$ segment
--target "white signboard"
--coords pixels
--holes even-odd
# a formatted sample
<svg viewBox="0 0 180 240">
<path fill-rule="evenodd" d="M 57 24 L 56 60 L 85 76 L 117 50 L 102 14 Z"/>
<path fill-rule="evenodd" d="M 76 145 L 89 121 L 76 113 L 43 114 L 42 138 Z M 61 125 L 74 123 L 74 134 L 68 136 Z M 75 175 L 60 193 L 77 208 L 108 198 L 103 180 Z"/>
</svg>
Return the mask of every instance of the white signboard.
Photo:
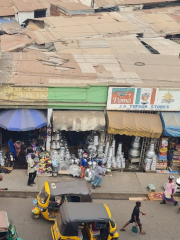
<svg viewBox="0 0 180 240">
<path fill-rule="evenodd" d="M 180 90 L 178 89 L 170 89 L 148 88 L 137 88 L 121 87 L 123 88 L 115 87 L 110 87 L 108 92 L 107 109 L 108 110 L 131 110 L 158 111 L 180 111 Z"/>
</svg>

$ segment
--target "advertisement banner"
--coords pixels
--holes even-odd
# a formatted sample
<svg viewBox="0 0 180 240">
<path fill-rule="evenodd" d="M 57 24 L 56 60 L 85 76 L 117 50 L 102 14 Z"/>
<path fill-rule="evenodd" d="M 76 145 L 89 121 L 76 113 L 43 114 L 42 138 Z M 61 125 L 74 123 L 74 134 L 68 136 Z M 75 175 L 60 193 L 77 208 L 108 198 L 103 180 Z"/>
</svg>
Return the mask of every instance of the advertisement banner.
<svg viewBox="0 0 180 240">
<path fill-rule="evenodd" d="M 178 89 L 170 89 L 148 88 L 133 88 L 121 87 L 123 88 L 115 87 L 110 87 L 108 92 L 107 109 L 108 110 L 134 110 L 141 111 L 139 110 L 150 111 L 180 111 L 180 90 Z"/>
</svg>

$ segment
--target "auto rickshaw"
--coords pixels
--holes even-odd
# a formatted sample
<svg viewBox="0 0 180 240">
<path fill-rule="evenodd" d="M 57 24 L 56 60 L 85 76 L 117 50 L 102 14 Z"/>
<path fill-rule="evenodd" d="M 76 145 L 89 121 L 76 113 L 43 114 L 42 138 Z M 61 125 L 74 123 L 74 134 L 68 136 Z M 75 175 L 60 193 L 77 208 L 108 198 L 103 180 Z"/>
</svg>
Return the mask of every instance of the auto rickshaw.
<svg viewBox="0 0 180 240">
<path fill-rule="evenodd" d="M 57 217 L 54 224 L 51 228 L 51 232 L 52 234 L 53 240 L 61 240 L 59 239 L 68 240 L 78 240 L 82 239 L 89 240 L 99 240 L 101 239 L 106 240 L 117 239 L 119 236 L 116 225 L 115 221 L 112 219 L 110 210 L 105 204 L 99 203 L 66 203 L 61 206 Z"/>
<path fill-rule="evenodd" d="M 10 218 L 9 220 L 7 213 L 4 211 L 0 211 L 0 240 L 23 240 L 18 237 L 16 229 L 14 224 Z"/>
<path fill-rule="evenodd" d="M 41 214 L 42 214 L 44 218 L 50 221 L 54 221 L 58 213 L 59 209 L 60 206 L 65 202 L 92 202 L 92 199 L 91 192 L 85 180 L 83 179 L 79 179 L 77 180 L 66 181 L 58 182 L 51 183 L 47 181 L 46 180 L 45 184 L 43 188 L 37 196 L 37 199 L 34 200 L 34 205 L 38 204 L 37 205 L 32 211 L 33 218 L 39 218 Z"/>
</svg>

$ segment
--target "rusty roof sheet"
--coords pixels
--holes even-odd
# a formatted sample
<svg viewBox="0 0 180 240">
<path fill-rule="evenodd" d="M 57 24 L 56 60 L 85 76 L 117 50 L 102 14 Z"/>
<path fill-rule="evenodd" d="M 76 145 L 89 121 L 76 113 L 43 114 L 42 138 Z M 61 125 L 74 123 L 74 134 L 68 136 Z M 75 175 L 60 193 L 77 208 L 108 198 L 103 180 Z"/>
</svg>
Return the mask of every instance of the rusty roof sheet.
<svg viewBox="0 0 180 240">
<path fill-rule="evenodd" d="M 1 0 L 0 3 L 0 7 L 11 7 L 12 5 L 11 0 Z"/>
<path fill-rule="evenodd" d="M 117 37 L 105 38 L 106 37 L 98 38 L 94 38 L 88 39 L 59 41 L 54 43 L 56 50 L 59 53 L 88 54 L 92 53 L 92 55 L 96 54 L 101 55 L 112 54 L 133 53 L 145 53 L 150 54 L 150 53 L 144 45 L 137 39 L 136 35 L 130 35 L 126 36 Z"/>
<path fill-rule="evenodd" d="M 123 18 L 107 14 L 103 14 L 102 16 L 97 16 L 75 17 L 68 18 L 66 17 L 48 17 L 44 19 L 45 23 L 51 27 L 34 32 L 28 31 L 27 34 L 38 44 L 42 44 L 50 42 L 55 42 L 59 40 L 66 39 L 74 39 L 78 38 L 94 36 L 118 35 L 132 34 L 141 33 L 136 27 L 133 23 L 128 22 L 128 20 Z"/>
<path fill-rule="evenodd" d="M 0 17 L 5 16 L 11 16 L 15 15 L 15 11 L 13 7 L 0 7 Z"/>
<path fill-rule="evenodd" d="M 165 0 L 95 0 L 94 7 L 95 5 L 95 8 L 105 7 L 120 6 L 134 5 L 143 4 L 152 4 L 150 3 L 154 4 L 158 3 L 165 2 Z M 170 1 L 168 0 L 168 2 L 176 2 L 176 0 L 170 0 Z"/>
<path fill-rule="evenodd" d="M 2 23 L 0 26 L 1 29 L 8 34 L 11 34 L 19 32 L 21 29 L 21 25 L 15 21 L 11 21 L 13 22 Z"/>
<path fill-rule="evenodd" d="M 22 12 L 28 12 L 36 10 L 45 9 L 47 9 L 49 5 L 46 1 L 36 1 L 32 0 L 34 1 L 28 0 L 12 0 L 12 5 L 16 7 L 17 11 Z"/>
<path fill-rule="evenodd" d="M 72 11 L 85 10 L 92 10 L 92 8 L 88 6 L 81 4 L 83 3 L 71 2 L 66 2 L 58 1 L 60 2 L 56 3 L 57 6 L 64 9 Z"/>
<path fill-rule="evenodd" d="M 178 44 L 168 39 L 165 39 L 161 37 L 159 38 L 141 38 L 141 42 L 142 41 L 152 47 L 153 49 L 157 50 L 160 54 L 167 55 L 172 55 L 179 56 L 180 50 L 180 44 Z"/>
<path fill-rule="evenodd" d="M 5 52 L 19 51 L 17 50 L 24 48 L 26 46 L 30 45 L 33 41 L 33 40 L 29 38 L 25 35 L 2 35 L 1 38 L 1 50 Z"/>
<path fill-rule="evenodd" d="M 91 84 L 101 84 L 110 85 L 114 84 L 118 86 L 155 87 L 169 87 L 173 85 L 175 87 L 180 87 L 179 77 L 180 75 L 180 60 L 175 56 L 141 53 L 142 54 L 106 54 L 102 55 L 82 54 L 70 54 L 44 53 L 34 51 L 30 51 L 26 53 L 21 52 L 17 53 L 12 53 L 11 57 L 13 65 L 11 80 L 8 82 L 16 85 L 27 86 L 27 85 L 34 86 L 76 86 L 74 85 L 85 86 Z M 143 62 L 142 66 L 135 65 L 138 62 Z"/>
<path fill-rule="evenodd" d="M 180 32 L 180 26 L 177 22 L 177 21 L 173 19 L 170 15 L 161 13 L 147 13 L 142 11 L 138 12 L 135 11 L 131 12 L 117 13 L 121 15 L 131 23 L 137 24 L 136 25 L 136 27 L 143 33 L 143 37 L 162 37 L 166 36 L 170 34 L 179 34 Z"/>
</svg>

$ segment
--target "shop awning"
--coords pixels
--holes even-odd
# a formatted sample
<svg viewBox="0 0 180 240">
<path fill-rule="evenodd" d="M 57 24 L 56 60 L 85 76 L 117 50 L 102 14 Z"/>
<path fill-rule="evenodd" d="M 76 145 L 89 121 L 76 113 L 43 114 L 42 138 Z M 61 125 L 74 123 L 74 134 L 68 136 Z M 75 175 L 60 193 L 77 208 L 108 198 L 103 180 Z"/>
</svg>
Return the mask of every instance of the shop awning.
<svg viewBox="0 0 180 240">
<path fill-rule="evenodd" d="M 46 111 L 41 110 L 25 109 L 15 109 L 11 110 L 4 110 L 0 112 L 0 127 L 12 131 L 27 131 L 37 129 L 47 125 L 47 122 Z"/>
<path fill-rule="evenodd" d="M 161 113 L 161 118 L 163 126 L 163 135 L 165 136 L 180 137 L 180 112 L 165 112 Z"/>
<path fill-rule="evenodd" d="M 152 114 L 123 112 L 108 111 L 107 113 L 108 123 L 108 133 L 112 134 L 116 134 L 134 136 L 149 137 L 154 138 L 158 138 L 161 136 L 162 132 L 162 125 L 160 117 L 158 114 Z"/>
<path fill-rule="evenodd" d="M 53 111 L 53 130 L 57 130 L 74 131 L 78 131 L 76 132 L 83 131 L 88 131 L 92 130 L 101 131 L 105 129 L 105 120 L 104 113 L 99 111 Z"/>
</svg>

